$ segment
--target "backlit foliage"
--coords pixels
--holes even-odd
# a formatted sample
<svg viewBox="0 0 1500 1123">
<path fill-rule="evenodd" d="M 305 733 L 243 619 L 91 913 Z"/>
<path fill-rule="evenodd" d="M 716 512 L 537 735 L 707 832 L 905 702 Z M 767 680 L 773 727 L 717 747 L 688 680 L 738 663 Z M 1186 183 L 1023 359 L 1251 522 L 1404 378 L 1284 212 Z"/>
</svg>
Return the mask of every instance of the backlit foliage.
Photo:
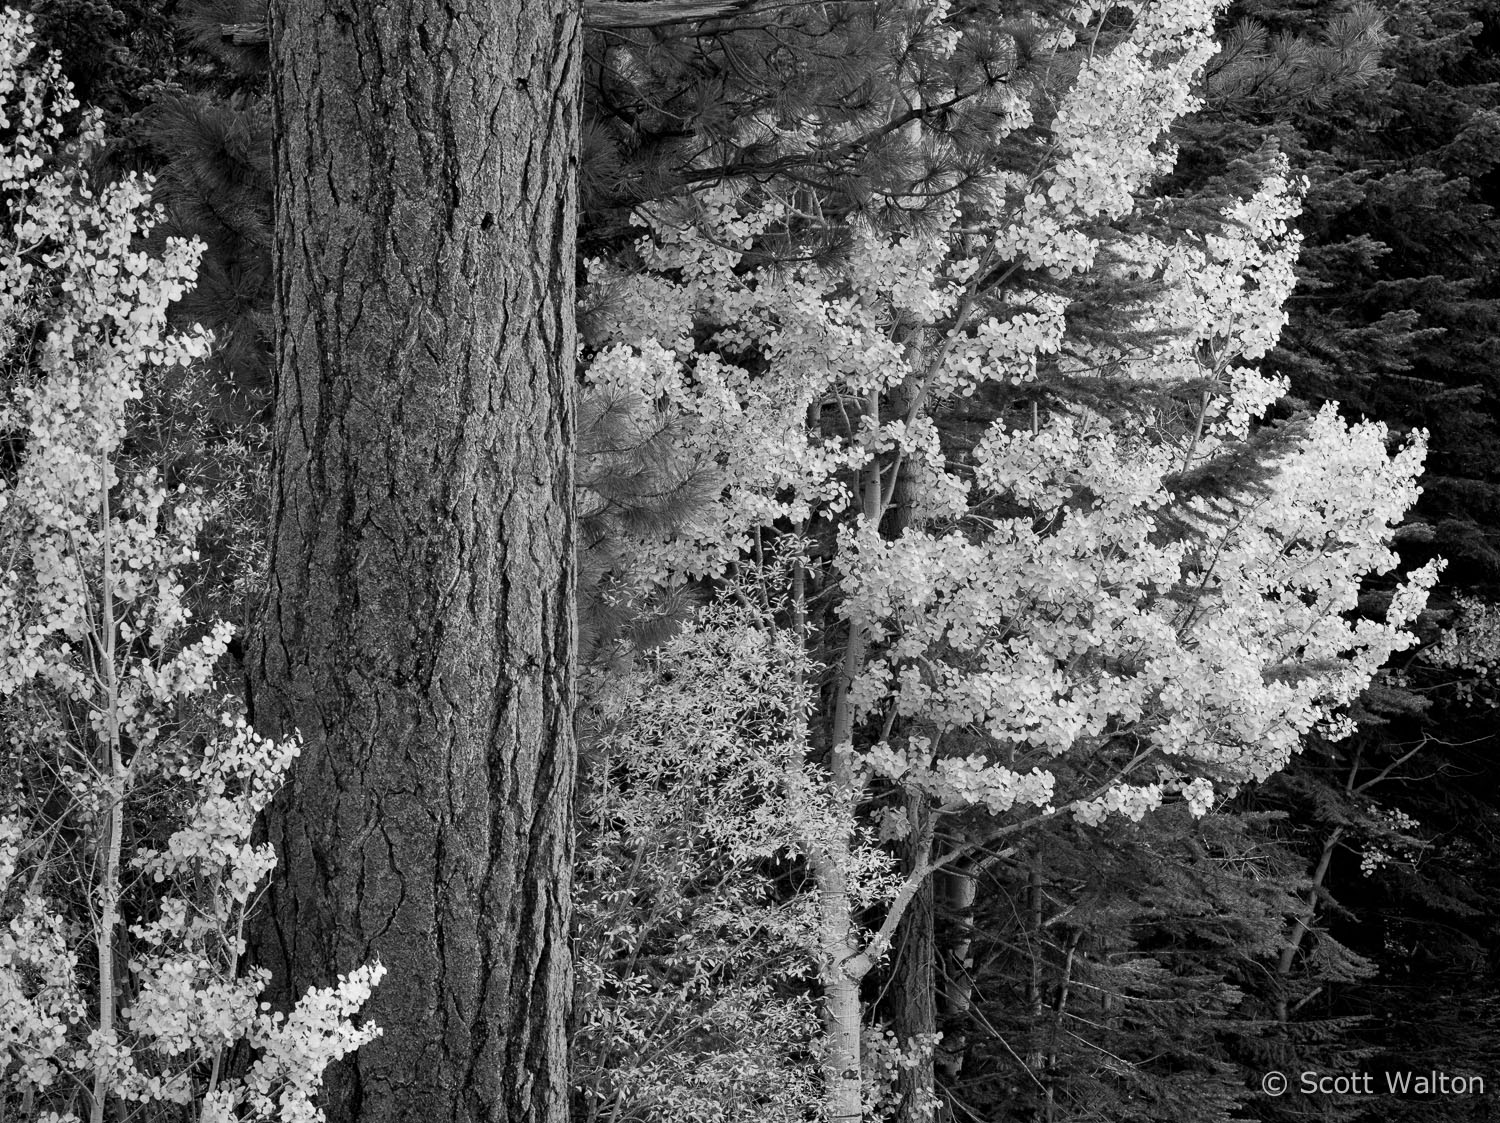
<svg viewBox="0 0 1500 1123">
<path fill-rule="evenodd" d="M 128 178 L 97 187 L 80 168 L 81 157 L 101 140 L 96 117 L 66 139 L 60 122 L 78 107 L 53 61 L 33 57 L 30 23 L 7 8 L 0 19 L 0 194 L 7 220 L 0 241 L 0 425 L 8 455 L 0 483 L 0 759 L 6 779 L 0 814 L 0 1115 L 58 1123 L 109 1118 L 247 1120 L 307 1123 L 322 1118 L 313 1101 L 324 1067 L 379 1031 L 350 1021 L 384 971 L 375 963 L 304 997 L 288 1016 L 259 1005 L 266 972 L 241 969 L 246 914 L 276 857 L 269 846 L 250 844 L 251 827 L 298 752 L 295 742 L 275 744 L 256 737 L 230 703 L 214 700 L 215 666 L 230 640 L 228 625 L 193 626 L 184 583 L 205 508 L 190 491 L 166 491 L 152 467 L 130 452 L 131 412 L 164 368 L 196 361 L 207 349 L 203 333 L 169 334 L 165 311 L 192 281 L 200 247 L 171 240 L 159 259 L 134 248 L 156 220 L 144 181 Z M 254 1057 L 238 1075 L 224 1070 L 230 1048 Z"/>
</svg>

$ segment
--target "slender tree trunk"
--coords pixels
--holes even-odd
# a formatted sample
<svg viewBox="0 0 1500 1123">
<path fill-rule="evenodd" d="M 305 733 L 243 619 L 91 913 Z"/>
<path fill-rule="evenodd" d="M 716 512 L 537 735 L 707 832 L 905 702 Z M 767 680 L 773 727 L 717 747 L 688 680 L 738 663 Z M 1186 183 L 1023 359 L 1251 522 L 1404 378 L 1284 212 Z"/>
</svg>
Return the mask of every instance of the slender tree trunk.
<svg viewBox="0 0 1500 1123">
<path fill-rule="evenodd" d="M 269 585 L 250 662 L 253 717 L 263 733 L 300 732 L 306 747 L 269 819 L 281 863 L 255 947 L 282 1003 L 378 955 L 390 971 L 366 1009 L 385 1035 L 330 1071 L 323 1098 L 330 1123 L 564 1121 L 568 1096 L 565 1026 L 571 981 L 568 939 L 573 783 L 574 531 L 572 500 L 578 6 L 561 0 L 485 3 L 470 0 L 272 0 L 277 376 Z"/>
<path fill-rule="evenodd" d="M 1031 867 L 1028 874 L 1027 904 L 1030 932 L 1027 942 L 1030 952 L 1030 970 L 1027 988 L 1027 1001 L 1031 1023 L 1030 1040 L 1025 1062 L 1028 1069 L 1035 1074 L 1041 1070 L 1043 1057 L 1042 1051 L 1044 1002 L 1042 943 L 1044 935 L 1042 887 L 1039 869 L 1040 851 L 1033 854 Z"/>
<path fill-rule="evenodd" d="M 955 1083 L 959 1080 L 968 1046 L 968 1023 L 972 1005 L 973 981 L 973 928 L 977 881 L 980 866 L 970 859 L 964 859 L 939 872 L 934 883 L 935 900 L 939 911 L 947 918 L 956 934 L 944 953 L 945 965 L 937 998 L 945 1025 L 945 1036 L 936 1055 L 947 1082 Z"/>
<path fill-rule="evenodd" d="M 818 934 L 824 1032 L 824 1088 L 826 1113 L 830 1123 L 859 1123 L 863 1116 L 861 1023 L 863 1011 L 860 988 L 873 960 L 861 947 L 854 919 L 854 901 L 846 879 L 851 860 L 852 828 L 864 789 L 853 762 L 854 708 L 848 692 L 864 665 L 869 641 L 860 623 L 850 622 L 829 730 L 829 776 L 836 820 L 850 829 L 834 838 L 813 840 L 808 860 L 818 895 Z M 881 486 L 878 465 L 867 465 L 860 486 L 861 506 L 868 519 L 878 522 Z M 879 397 L 873 394 L 865 401 L 868 414 L 879 421 Z"/>
<path fill-rule="evenodd" d="M 851 916 L 853 907 L 843 872 L 848 860 L 848 850 L 834 848 L 813 856 L 811 864 L 818 892 L 821 981 L 823 991 L 822 1012 L 824 1031 L 824 1096 L 829 1123 L 858 1123 L 863 1117 L 861 1029 L 862 1021 L 861 983 L 865 972 L 849 965 L 858 947 Z"/>
<path fill-rule="evenodd" d="M 1303 941 L 1311 929 L 1317 910 L 1319 894 L 1331 864 L 1331 860 L 1344 832 L 1344 827 L 1335 827 L 1327 839 L 1311 876 L 1311 884 L 1305 902 L 1304 911 L 1296 919 L 1278 958 L 1277 968 L 1278 986 L 1276 1009 L 1278 1021 L 1285 1026 L 1290 1016 L 1288 993 L 1290 976 Z"/>
<path fill-rule="evenodd" d="M 114 572 L 108 487 L 101 491 L 99 534 L 101 545 L 101 572 L 98 628 L 92 639 L 99 652 L 98 661 L 103 692 L 99 771 L 105 779 L 108 803 L 104 810 L 104 825 L 99 837 L 100 877 L 97 887 L 99 910 L 96 933 L 96 962 L 98 973 L 98 1022 L 101 1038 L 113 1045 L 117 999 L 117 938 L 121 924 L 120 883 L 124 806 L 128 777 L 121 758 L 120 697 L 116 651 L 117 624 L 114 601 Z M 97 1068 L 90 1096 L 90 1123 L 102 1123 L 107 1096 L 106 1068 Z"/>
<path fill-rule="evenodd" d="M 861 983 L 869 968 L 864 963 L 854 922 L 854 904 L 846 878 L 851 862 L 850 835 L 844 834 L 816 843 L 810 852 L 810 864 L 818 894 L 819 957 L 823 996 L 825 1105 L 830 1123 L 858 1123 L 863 1118 L 861 1025 L 862 1019 Z M 851 625 L 845 651 L 843 672 L 833 714 L 830 771 L 833 795 L 840 803 L 839 822 L 852 824 L 860 790 L 855 775 L 851 740 L 853 727 L 852 706 L 848 696 L 849 686 L 864 661 L 867 640 L 858 625 Z"/>
</svg>

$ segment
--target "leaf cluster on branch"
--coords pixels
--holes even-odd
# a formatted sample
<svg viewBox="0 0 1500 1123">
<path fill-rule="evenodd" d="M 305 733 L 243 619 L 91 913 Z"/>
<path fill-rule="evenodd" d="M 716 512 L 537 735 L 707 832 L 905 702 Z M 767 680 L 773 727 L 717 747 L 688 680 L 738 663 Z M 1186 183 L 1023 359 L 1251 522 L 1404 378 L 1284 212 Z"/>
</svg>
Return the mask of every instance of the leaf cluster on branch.
<svg viewBox="0 0 1500 1123">
<path fill-rule="evenodd" d="M 205 513 L 200 495 L 163 486 L 156 466 L 130 447 L 129 433 L 148 416 L 164 369 L 197 361 L 208 349 L 204 332 L 171 333 L 165 312 L 192 282 L 201 246 L 172 238 L 159 258 L 138 247 L 160 214 L 148 206 L 149 182 L 130 177 L 95 187 L 81 165 L 102 137 L 96 115 L 70 136 L 61 123 L 78 106 L 55 61 L 35 55 L 31 22 L 9 8 L 0 13 L 0 197 L 7 219 L 0 252 L 0 425 L 12 454 L 0 482 L 0 764 L 7 778 L 0 811 L 0 1114 L 57 1123 L 115 1118 L 128 1111 L 147 1119 L 180 1118 L 184 1109 L 212 1121 L 321 1119 L 313 1101 L 325 1066 L 379 1032 L 350 1020 L 383 973 L 374 963 L 304 997 L 290 1015 L 267 1013 L 258 1001 L 267 973 L 243 969 L 245 917 L 276 855 L 250 840 L 252 827 L 299 750 L 256 737 L 228 700 L 212 698 L 230 628 L 194 629 L 184 587 Z M 224 1065 L 235 1048 L 248 1060 L 234 1075 Z"/>
</svg>

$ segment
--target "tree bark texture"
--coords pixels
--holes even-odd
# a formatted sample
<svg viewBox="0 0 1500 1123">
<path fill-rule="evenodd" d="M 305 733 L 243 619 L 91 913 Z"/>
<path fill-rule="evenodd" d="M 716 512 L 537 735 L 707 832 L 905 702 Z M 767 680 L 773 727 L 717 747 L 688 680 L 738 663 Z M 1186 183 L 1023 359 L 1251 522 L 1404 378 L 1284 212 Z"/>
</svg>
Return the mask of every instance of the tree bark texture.
<svg viewBox="0 0 1500 1123">
<path fill-rule="evenodd" d="M 249 662 L 253 719 L 265 734 L 300 733 L 306 746 L 268 820 L 280 862 L 255 950 L 281 1003 L 378 956 L 389 972 L 365 1010 L 384 1036 L 329 1071 L 322 1100 L 332 1123 L 563 1123 L 568 1097 L 565 1023 L 571 982 L 568 936 L 574 756 L 572 721 L 574 644 L 573 404 L 579 10 L 566 0 L 272 0 L 277 375 L 269 584 Z"/>
<path fill-rule="evenodd" d="M 898 1038 L 905 1048 L 918 1036 L 933 1037 L 937 1031 L 936 991 L 937 987 L 934 882 L 928 877 L 913 896 L 900 921 L 892 989 L 894 1019 Z M 931 1123 L 934 1117 L 935 1075 L 933 1056 L 928 1051 L 898 1074 L 900 1099 L 896 1116 L 897 1123 Z M 906 877 L 932 859 L 931 835 L 923 821 L 931 816 L 927 794 L 914 791 L 907 794 L 906 808 L 913 830 L 907 840 L 902 872 Z"/>
<path fill-rule="evenodd" d="M 965 857 L 939 872 L 934 881 L 935 909 L 945 916 L 948 923 L 955 931 L 944 952 L 945 961 L 936 995 L 946 1028 L 944 1039 L 935 1057 L 948 1085 L 956 1085 L 960 1079 L 968 1045 L 968 1025 L 972 1008 L 974 907 L 977 895 L 977 880 L 983 865 Z"/>
</svg>

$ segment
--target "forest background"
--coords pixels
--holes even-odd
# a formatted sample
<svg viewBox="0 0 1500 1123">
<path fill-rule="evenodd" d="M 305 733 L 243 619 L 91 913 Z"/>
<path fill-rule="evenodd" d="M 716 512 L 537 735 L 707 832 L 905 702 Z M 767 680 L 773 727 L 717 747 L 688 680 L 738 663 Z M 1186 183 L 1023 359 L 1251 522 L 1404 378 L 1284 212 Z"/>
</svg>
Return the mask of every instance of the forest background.
<svg viewBox="0 0 1500 1123">
<path fill-rule="evenodd" d="M 1192 817 L 1180 805 L 1096 837 L 1057 827 L 973 865 L 917 901 L 882 964 L 861 981 L 868 1109 L 918 1119 L 933 1108 L 952 1119 L 1487 1119 L 1486 1098 L 1262 1096 L 1261 1072 L 1440 1071 L 1481 1074 L 1500 1049 L 1500 992 L 1496 977 L 1497 770 L 1489 755 L 1494 679 L 1497 498 L 1496 368 L 1499 132 L 1496 10 L 1483 4 L 1250 5 L 1223 14 L 1199 109 L 1175 123 L 1176 169 L 1152 188 L 1160 197 L 1245 195 L 1279 153 L 1307 184 L 1298 225 L 1304 240 L 1286 326 L 1261 368 L 1291 385 L 1268 419 L 1287 421 L 1336 400 L 1344 416 L 1431 434 L 1422 494 L 1398 535 L 1406 569 L 1443 556 L 1448 566 L 1417 627 L 1424 645 L 1396 655 L 1352 706 L 1356 732 L 1338 741 L 1313 734 L 1285 769 Z M 818 1078 L 814 971 L 785 929 L 804 871 L 770 840 L 745 842 L 754 799 L 726 830 L 725 774 L 694 767 L 662 738 L 660 759 L 620 763 L 612 702 L 625 683 L 682 683 L 704 650 L 738 674 L 699 685 L 722 693 L 765 660 L 682 625 L 720 586 L 688 583 L 649 607 L 604 594 L 613 540 L 689 523 L 703 500 L 690 473 L 674 476 L 667 427 L 592 465 L 594 602 L 586 620 L 591 665 L 580 837 L 575 1116 L 625 1119 L 797 1118 Z M 93 156 L 95 177 L 150 171 L 168 219 L 154 236 L 195 235 L 207 245 L 196 282 L 172 315 L 214 329 L 217 349 L 172 387 L 151 451 L 173 481 L 202 485 L 241 517 L 209 524 L 195 610 L 200 617 L 242 620 L 261 531 L 256 497 L 269 399 L 269 142 L 261 13 L 251 6 L 54 2 L 30 4 L 42 45 L 57 52 L 83 103 L 102 108 L 110 145 Z M 631 210 L 693 185 L 679 157 L 684 137 L 713 136 L 757 77 L 714 70 L 755 56 L 705 50 L 698 26 L 590 33 L 580 242 L 585 257 L 608 258 L 636 239 Z M 585 424 L 585 451 L 616 448 L 625 420 L 605 401 Z M 894 154 L 873 147 L 829 195 L 888 178 Z M 606 340 L 612 311 L 597 285 L 580 318 L 585 339 Z M 1256 487 L 1256 464 L 1247 459 L 1210 485 L 1228 492 Z M 859 53 L 830 33 L 839 50 L 808 48 L 824 67 L 856 67 Z M 660 692 L 667 719 L 687 723 L 701 695 Z M 622 50 L 653 60 L 646 70 L 614 74 Z M 1392 589 L 1369 586 L 1360 609 L 1382 612 Z"/>
</svg>

